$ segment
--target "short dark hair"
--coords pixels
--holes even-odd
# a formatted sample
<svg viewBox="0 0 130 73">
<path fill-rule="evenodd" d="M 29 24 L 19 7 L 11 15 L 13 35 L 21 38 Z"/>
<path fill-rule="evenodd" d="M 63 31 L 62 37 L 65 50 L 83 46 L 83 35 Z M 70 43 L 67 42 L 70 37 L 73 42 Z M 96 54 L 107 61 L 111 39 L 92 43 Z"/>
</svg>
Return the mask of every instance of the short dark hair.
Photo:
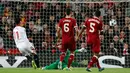
<svg viewBox="0 0 130 73">
<path fill-rule="evenodd" d="M 66 11 L 66 15 L 70 15 L 72 11 L 70 8 L 67 8 Z"/>
<path fill-rule="evenodd" d="M 101 13 L 100 10 L 96 10 L 95 12 L 95 16 L 98 17 L 100 17 Z"/>
<path fill-rule="evenodd" d="M 17 17 L 19 18 L 15 18 L 15 23 L 16 25 L 20 23 L 21 19 L 22 18 Z"/>
</svg>

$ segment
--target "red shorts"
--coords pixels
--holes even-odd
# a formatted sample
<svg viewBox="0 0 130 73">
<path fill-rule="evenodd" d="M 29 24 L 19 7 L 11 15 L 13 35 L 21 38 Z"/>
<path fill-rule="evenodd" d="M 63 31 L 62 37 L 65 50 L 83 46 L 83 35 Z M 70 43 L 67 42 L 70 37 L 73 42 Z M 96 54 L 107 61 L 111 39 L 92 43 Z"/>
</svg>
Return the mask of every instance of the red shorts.
<svg viewBox="0 0 130 73">
<path fill-rule="evenodd" d="M 94 39 L 96 40 L 87 40 L 87 44 L 91 46 L 91 48 L 92 52 L 97 53 L 101 52 L 100 51 L 100 40 L 98 39 Z"/>
<path fill-rule="evenodd" d="M 67 42 L 62 42 L 62 45 L 61 52 L 66 52 L 68 48 L 71 52 L 74 52 L 76 49 L 76 42 L 75 41 L 71 42 L 69 41 Z"/>
</svg>

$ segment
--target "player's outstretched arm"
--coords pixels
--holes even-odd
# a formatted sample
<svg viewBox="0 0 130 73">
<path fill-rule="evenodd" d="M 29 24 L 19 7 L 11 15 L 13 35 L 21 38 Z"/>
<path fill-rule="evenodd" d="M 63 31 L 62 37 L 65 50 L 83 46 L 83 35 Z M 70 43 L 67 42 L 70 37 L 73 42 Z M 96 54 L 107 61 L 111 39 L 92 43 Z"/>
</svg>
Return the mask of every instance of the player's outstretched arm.
<svg viewBox="0 0 130 73">
<path fill-rule="evenodd" d="M 81 35 L 85 29 L 87 27 L 83 27 L 76 38 L 76 41 L 78 41 Z"/>
<path fill-rule="evenodd" d="M 61 35 L 60 30 L 61 32 L 61 28 L 59 27 L 58 26 L 56 34 L 57 40 L 58 41 L 60 39 Z"/>
<path fill-rule="evenodd" d="M 75 29 L 76 33 L 76 37 L 78 37 L 79 31 L 78 26 L 76 26 Z"/>
</svg>

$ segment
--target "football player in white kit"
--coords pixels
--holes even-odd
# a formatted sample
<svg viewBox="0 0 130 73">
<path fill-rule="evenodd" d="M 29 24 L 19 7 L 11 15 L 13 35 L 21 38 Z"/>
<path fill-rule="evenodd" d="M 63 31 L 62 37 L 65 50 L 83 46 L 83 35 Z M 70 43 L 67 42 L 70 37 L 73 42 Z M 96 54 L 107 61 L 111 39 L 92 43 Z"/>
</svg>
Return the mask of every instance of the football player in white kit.
<svg viewBox="0 0 130 73">
<path fill-rule="evenodd" d="M 15 21 L 16 25 L 14 29 L 13 30 L 13 37 L 15 41 L 16 46 L 23 55 L 25 55 L 25 56 L 27 59 L 28 60 L 32 62 L 32 65 L 34 69 L 39 68 L 39 59 L 37 55 L 34 47 L 32 43 L 30 42 L 29 41 L 26 34 L 26 28 L 25 30 L 24 26 L 26 23 L 26 21 L 24 21 L 19 18 L 18 17 Z M 33 55 L 33 59 L 32 57 Z"/>
</svg>

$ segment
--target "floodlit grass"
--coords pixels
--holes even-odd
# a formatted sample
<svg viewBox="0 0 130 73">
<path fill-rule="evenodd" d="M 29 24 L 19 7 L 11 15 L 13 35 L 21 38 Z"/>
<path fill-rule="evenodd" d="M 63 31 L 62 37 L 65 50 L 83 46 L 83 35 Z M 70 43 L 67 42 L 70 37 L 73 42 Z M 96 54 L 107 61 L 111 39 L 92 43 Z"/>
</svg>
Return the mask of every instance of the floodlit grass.
<svg viewBox="0 0 130 73">
<path fill-rule="evenodd" d="M 56 70 L 45 70 L 35 69 L 37 70 L 30 68 L 0 68 L 0 73 L 88 73 L 85 69 L 86 68 L 73 68 L 72 71 Z M 130 73 L 130 68 L 106 68 L 105 70 L 100 73 L 129 73 Z M 96 68 L 92 68 L 92 72 L 89 73 L 98 73 L 99 73 L 98 69 Z"/>
</svg>

